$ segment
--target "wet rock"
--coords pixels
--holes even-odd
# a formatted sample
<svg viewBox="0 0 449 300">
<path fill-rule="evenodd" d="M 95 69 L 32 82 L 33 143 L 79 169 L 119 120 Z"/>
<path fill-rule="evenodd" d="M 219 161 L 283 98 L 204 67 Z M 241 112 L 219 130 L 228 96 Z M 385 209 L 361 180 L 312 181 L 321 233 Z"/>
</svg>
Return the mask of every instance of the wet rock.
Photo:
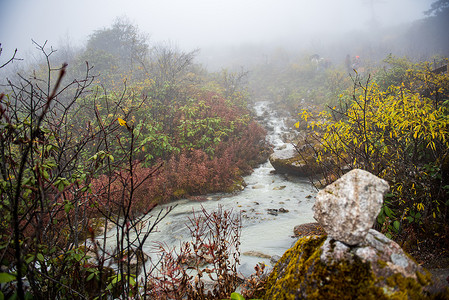
<svg viewBox="0 0 449 300">
<path fill-rule="evenodd" d="M 306 236 L 317 235 L 324 235 L 325 233 L 324 229 L 316 222 L 312 223 L 307 223 L 295 226 L 293 230 L 294 236 L 295 237 L 301 238 Z"/>
<path fill-rule="evenodd" d="M 92 218 L 89 223 L 91 227 L 94 231 L 94 235 L 97 236 L 104 235 L 105 232 L 109 232 L 111 230 L 116 226 L 114 223 L 115 222 L 107 221 L 103 218 Z"/>
<path fill-rule="evenodd" d="M 382 205 L 384 193 L 388 192 L 389 186 L 387 182 L 363 170 L 356 169 L 349 172 L 333 183 L 318 192 L 316 201 L 313 207 L 314 213 L 314 217 L 324 229 L 328 235 L 337 240 L 350 245 L 356 245 L 363 242 L 369 230 L 373 225 Z"/>
<path fill-rule="evenodd" d="M 272 257 L 271 255 L 270 262 L 273 266 L 274 265 L 282 258 L 278 255 L 273 255 Z"/>
<path fill-rule="evenodd" d="M 267 258 L 267 259 L 271 258 L 271 256 L 263 253 L 259 251 L 245 251 L 247 252 L 243 252 L 242 255 L 250 256 L 254 257 Z"/>
<path fill-rule="evenodd" d="M 301 156 L 297 153 L 295 149 L 283 149 L 285 150 L 276 151 L 270 155 L 269 159 L 271 164 L 277 173 L 285 174 L 289 174 L 301 177 L 306 177 L 314 175 L 317 171 L 317 169 L 310 166 L 310 164 L 305 164 Z"/>
<path fill-rule="evenodd" d="M 279 208 L 281 209 L 267 209 L 268 214 L 276 216 L 280 213 L 287 213 L 290 211 L 284 208 Z"/>
<path fill-rule="evenodd" d="M 286 186 L 281 186 L 277 187 L 274 187 L 273 190 L 281 190 L 285 189 Z"/>
<path fill-rule="evenodd" d="M 350 246 L 326 236 L 310 236 L 299 239 L 295 245 L 285 253 L 275 266 L 267 281 L 265 299 L 400 299 L 448 299 L 449 290 L 428 272 L 416 263 L 402 250 L 398 244 L 372 229 L 367 233 L 365 241 L 355 246 Z"/>
<path fill-rule="evenodd" d="M 225 191 L 225 192 L 229 193 L 233 193 L 244 190 L 246 186 L 246 184 L 242 177 L 239 179 L 235 180 L 232 185 L 229 186 Z"/>
<path fill-rule="evenodd" d="M 276 216 L 278 215 L 278 210 L 276 209 L 267 209 L 268 214 Z"/>
<path fill-rule="evenodd" d="M 282 136 L 283 141 L 287 142 L 291 142 L 296 140 L 297 138 L 297 133 L 295 132 L 285 132 L 287 133 L 283 133 Z M 287 130 L 287 128 L 283 129 L 286 130 Z"/>
<path fill-rule="evenodd" d="M 265 187 L 264 185 L 256 185 L 252 186 L 252 189 L 261 189 Z"/>
<path fill-rule="evenodd" d="M 132 249 L 124 251 L 122 255 L 118 254 L 114 255 L 114 259 L 117 264 L 120 260 L 127 261 L 126 265 L 129 266 L 129 270 L 127 272 L 131 274 L 134 274 L 139 275 L 142 269 L 144 263 L 147 262 L 150 257 L 144 252 L 139 248 L 132 248 Z"/>
<path fill-rule="evenodd" d="M 287 148 L 287 144 L 283 144 L 283 145 L 277 147 L 276 150 L 283 150 Z"/>
</svg>

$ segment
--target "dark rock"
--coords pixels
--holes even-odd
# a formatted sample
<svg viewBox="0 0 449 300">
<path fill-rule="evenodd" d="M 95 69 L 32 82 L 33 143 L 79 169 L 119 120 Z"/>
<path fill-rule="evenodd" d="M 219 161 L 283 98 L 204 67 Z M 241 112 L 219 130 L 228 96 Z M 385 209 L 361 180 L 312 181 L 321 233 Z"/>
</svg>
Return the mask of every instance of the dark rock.
<svg viewBox="0 0 449 300">
<path fill-rule="evenodd" d="M 302 237 L 314 235 L 324 235 L 325 233 L 324 229 L 322 227 L 319 223 L 315 222 L 316 223 L 308 223 L 295 226 L 293 230 L 294 234 L 294 237 L 302 238 Z"/>
<path fill-rule="evenodd" d="M 280 213 L 287 213 L 290 211 L 284 208 L 279 208 L 281 209 L 267 209 L 268 214 L 276 216 Z"/>
<path fill-rule="evenodd" d="M 268 213 L 268 214 L 276 216 L 278 215 L 278 210 L 276 209 L 267 209 Z"/>
</svg>

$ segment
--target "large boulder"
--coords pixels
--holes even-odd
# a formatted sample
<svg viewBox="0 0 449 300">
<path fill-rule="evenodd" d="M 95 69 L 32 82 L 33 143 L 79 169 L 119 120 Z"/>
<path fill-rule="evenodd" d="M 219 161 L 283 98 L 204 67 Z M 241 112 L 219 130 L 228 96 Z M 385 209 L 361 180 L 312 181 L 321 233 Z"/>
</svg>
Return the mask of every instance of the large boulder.
<svg viewBox="0 0 449 300">
<path fill-rule="evenodd" d="M 389 188 L 387 182 L 367 172 L 360 170 L 353 170 L 318 193 L 316 202 L 314 206 L 315 218 L 327 234 L 320 236 L 316 235 L 304 237 L 298 240 L 294 246 L 285 253 L 275 266 L 267 281 L 265 299 L 449 299 L 449 289 L 430 274 L 405 253 L 398 244 L 371 228 L 382 204 L 382 196 Z M 305 227 L 316 229 L 317 225 L 312 223 Z"/>
<path fill-rule="evenodd" d="M 278 150 L 271 154 L 269 158 L 271 164 L 276 171 L 276 172 L 284 174 L 289 174 L 301 177 L 309 177 L 314 175 L 317 173 L 317 169 L 311 166 L 313 164 L 306 164 L 305 162 L 295 149 L 287 148 L 282 150 Z"/>
<path fill-rule="evenodd" d="M 445 287 L 435 279 L 424 269 L 418 265 L 401 249 L 399 245 L 375 230 L 369 230 L 364 241 L 356 246 L 349 246 L 328 236 L 310 236 L 299 239 L 291 249 L 287 250 L 275 266 L 267 281 L 265 299 L 449 299 L 449 289 Z"/>
<path fill-rule="evenodd" d="M 373 225 L 381 209 L 383 201 L 383 195 L 389 190 L 389 186 L 387 182 L 366 171 L 355 169 L 345 174 L 339 179 L 318 192 L 314 206 L 314 216 L 330 237 L 350 245 L 355 245 L 364 241 L 365 237 L 369 230 Z"/>
</svg>

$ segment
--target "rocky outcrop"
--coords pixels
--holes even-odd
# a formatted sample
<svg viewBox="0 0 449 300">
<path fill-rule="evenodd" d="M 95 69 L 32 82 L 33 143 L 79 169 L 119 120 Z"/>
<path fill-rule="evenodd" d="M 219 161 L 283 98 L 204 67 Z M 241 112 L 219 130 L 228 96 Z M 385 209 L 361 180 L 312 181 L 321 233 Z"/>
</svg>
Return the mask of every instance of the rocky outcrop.
<svg viewBox="0 0 449 300">
<path fill-rule="evenodd" d="M 306 164 L 302 158 L 295 149 L 286 148 L 288 149 L 278 150 L 271 154 L 269 158 L 271 164 L 276 171 L 277 172 L 283 174 L 289 174 L 301 177 L 306 177 L 313 176 L 317 172 L 316 168 L 311 167 L 311 164 Z"/>
<path fill-rule="evenodd" d="M 304 237 L 298 240 L 294 246 L 285 253 L 275 266 L 267 281 L 265 299 L 449 299 L 449 290 L 405 253 L 398 244 L 371 228 L 382 204 L 382 196 L 388 189 L 388 183 L 365 171 L 355 170 L 348 173 L 338 181 L 322 190 L 317 196 L 317 201 L 314 207 L 316 218 L 328 235 L 316 235 Z"/>
</svg>

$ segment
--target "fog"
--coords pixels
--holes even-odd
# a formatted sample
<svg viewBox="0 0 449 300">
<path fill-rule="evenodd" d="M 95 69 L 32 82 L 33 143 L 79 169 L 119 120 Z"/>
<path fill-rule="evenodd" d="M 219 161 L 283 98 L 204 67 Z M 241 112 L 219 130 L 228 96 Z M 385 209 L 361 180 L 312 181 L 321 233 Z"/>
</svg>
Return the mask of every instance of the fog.
<svg viewBox="0 0 449 300">
<path fill-rule="evenodd" d="M 73 1 L 47 0 L 38 1 L 26 0 L 0 0 L 0 42 L 3 48 L 2 61 L 10 56 L 16 47 L 20 56 L 25 56 L 33 49 L 31 39 L 41 43 L 48 40 L 48 45 L 56 47 L 63 45 L 82 46 L 93 31 L 110 26 L 117 17 L 125 17 L 142 32 L 148 34 L 150 42 L 168 41 L 187 51 L 200 48 L 200 58 L 210 65 L 216 64 L 219 58 L 217 50 L 224 49 L 235 51 L 250 47 L 277 47 L 292 48 L 299 47 L 312 51 L 322 51 L 321 47 L 332 45 L 336 39 L 345 38 L 349 41 L 361 38 L 353 32 L 367 32 L 366 35 L 371 35 L 380 30 L 402 25 L 424 17 L 424 11 L 429 9 L 432 0 L 248 0 L 229 0 L 225 1 L 209 0 L 131 0 L 126 2 L 117 0 Z"/>
</svg>

